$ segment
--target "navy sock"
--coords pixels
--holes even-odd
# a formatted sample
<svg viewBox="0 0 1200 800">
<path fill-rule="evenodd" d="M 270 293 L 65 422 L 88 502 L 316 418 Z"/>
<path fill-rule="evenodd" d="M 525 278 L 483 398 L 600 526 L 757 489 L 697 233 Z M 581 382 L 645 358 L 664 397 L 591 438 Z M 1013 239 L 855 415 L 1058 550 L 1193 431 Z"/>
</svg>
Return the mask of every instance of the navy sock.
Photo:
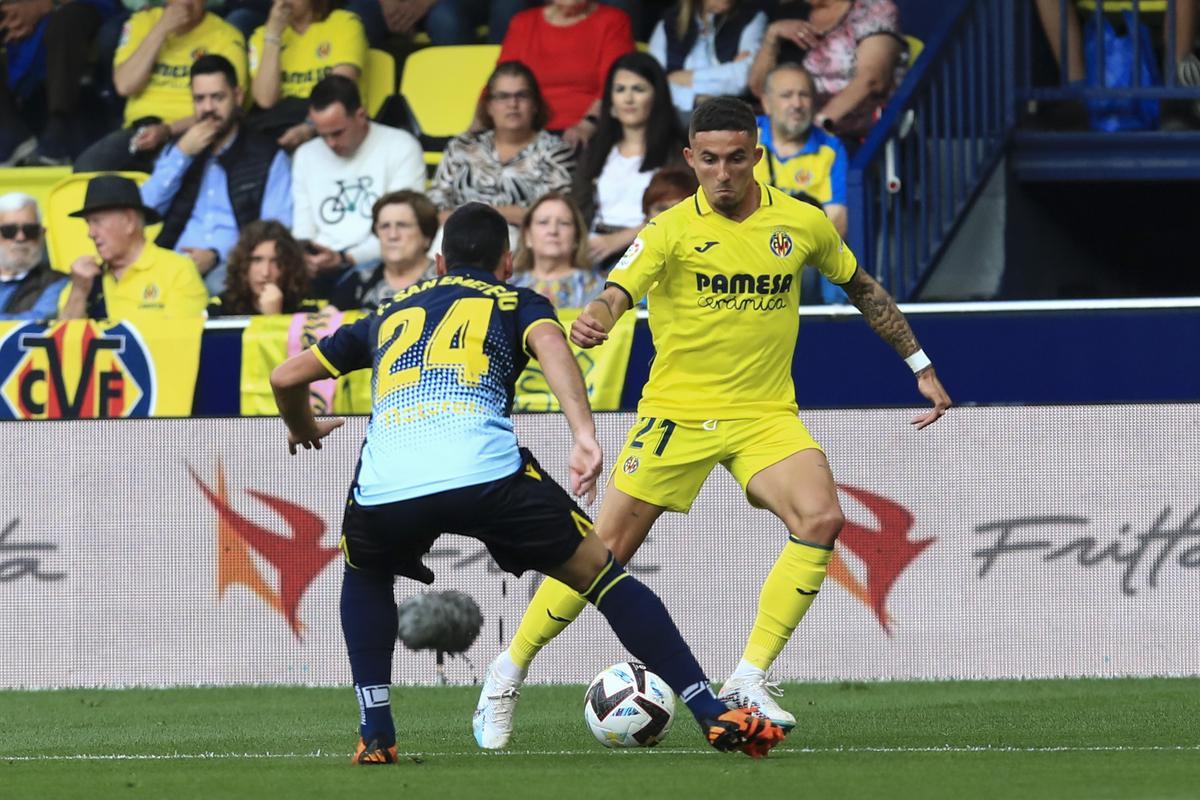
<svg viewBox="0 0 1200 800">
<path fill-rule="evenodd" d="M 341 622 L 360 711 L 360 734 L 364 740 L 379 739 L 381 744 L 388 746 L 395 744 L 395 729 L 390 706 L 390 686 L 392 661 L 397 635 L 397 610 L 393 593 L 394 576 L 362 572 L 347 565 L 344 574 L 340 602 Z"/>
<path fill-rule="evenodd" d="M 627 572 L 610 554 L 608 562 L 584 596 L 603 614 L 623 645 L 652 671 L 659 675 L 684 701 L 698 720 L 716 717 L 728 710 L 714 695 L 706 677 L 661 601 L 651 590 Z"/>
</svg>

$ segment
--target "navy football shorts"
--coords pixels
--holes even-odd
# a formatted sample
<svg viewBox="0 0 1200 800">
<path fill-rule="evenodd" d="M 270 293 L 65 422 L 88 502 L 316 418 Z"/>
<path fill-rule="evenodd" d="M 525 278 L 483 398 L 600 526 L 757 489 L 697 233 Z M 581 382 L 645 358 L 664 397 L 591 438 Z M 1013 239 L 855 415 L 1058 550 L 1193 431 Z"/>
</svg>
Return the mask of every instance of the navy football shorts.
<svg viewBox="0 0 1200 800">
<path fill-rule="evenodd" d="M 527 449 L 520 448 L 522 466 L 512 475 L 499 480 L 376 506 L 363 506 L 354 501 L 352 492 L 345 511 L 342 531 L 344 555 L 351 567 L 370 572 L 382 572 L 404 576 L 426 583 L 433 583 L 433 573 L 420 561 L 442 533 L 464 534 L 483 543 L 502 570 L 518 576 L 528 569 L 542 572 L 563 565 L 593 528 L 592 522 L 566 491 L 544 472 Z"/>
</svg>

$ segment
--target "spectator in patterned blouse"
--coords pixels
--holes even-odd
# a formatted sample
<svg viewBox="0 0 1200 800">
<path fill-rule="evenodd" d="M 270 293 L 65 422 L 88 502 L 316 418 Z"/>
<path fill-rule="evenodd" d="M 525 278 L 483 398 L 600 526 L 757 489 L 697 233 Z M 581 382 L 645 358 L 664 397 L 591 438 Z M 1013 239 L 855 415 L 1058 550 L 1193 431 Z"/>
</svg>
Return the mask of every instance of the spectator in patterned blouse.
<svg viewBox="0 0 1200 800">
<path fill-rule="evenodd" d="M 588 253 L 587 229 L 580 208 L 566 195 L 556 191 L 540 197 L 529 210 L 522 224 L 518 245 L 514 258 L 514 274 L 509 283 L 515 286 L 529 288 L 549 299 L 556 308 L 582 308 L 603 289 L 604 279 L 591 265 Z"/>
<path fill-rule="evenodd" d="M 549 112 L 533 73 L 521 62 L 509 61 L 498 64 L 490 77 L 480 101 L 479 117 L 485 129 L 477 133 L 468 132 L 451 140 L 437 169 L 429 196 L 439 209 L 440 220 L 444 221 L 456 207 L 469 202 L 481 202 L 496 208 L 512 226 L 521 226 L 527 209 L 536 199 L 549 192 L 566 191 L 571 184 L 572 148 L 544 129 Z"/>
<path fill-rule="evenodd" d="M 816 115 L 813 121 L 818 128 L 852 139 L 864 137 L 874 120 L 878 108 L 888 100 L 903 78 L 908 49 L 899 26 L 899 11 L 894 0 L 778 0 L 761 47 L 751 67 L 749 82 L 752 93 L 761 97 L 766 76 L 777 63 L 800 62 L 813 76 L 816 86 Z"/>
</svg>

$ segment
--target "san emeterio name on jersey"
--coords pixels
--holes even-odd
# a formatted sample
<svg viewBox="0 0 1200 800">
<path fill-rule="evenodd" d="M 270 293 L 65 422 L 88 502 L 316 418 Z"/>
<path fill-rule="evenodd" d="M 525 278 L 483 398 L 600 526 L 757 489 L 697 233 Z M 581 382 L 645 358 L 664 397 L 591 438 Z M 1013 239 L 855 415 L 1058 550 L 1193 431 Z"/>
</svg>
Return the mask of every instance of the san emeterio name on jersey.
<svg viewBox="0 0 1200 800">
<path fill-rule="evenodd" d="M 731 276 L 720 274 L 712 275 L 696 272 L 697 304 L 703 308 L 736 310 L 772 311 L 788 307 L 788 296 L 792 288 L 794 276 L 790 274 L 759 274 L 739 273 Z"/>
</svg>

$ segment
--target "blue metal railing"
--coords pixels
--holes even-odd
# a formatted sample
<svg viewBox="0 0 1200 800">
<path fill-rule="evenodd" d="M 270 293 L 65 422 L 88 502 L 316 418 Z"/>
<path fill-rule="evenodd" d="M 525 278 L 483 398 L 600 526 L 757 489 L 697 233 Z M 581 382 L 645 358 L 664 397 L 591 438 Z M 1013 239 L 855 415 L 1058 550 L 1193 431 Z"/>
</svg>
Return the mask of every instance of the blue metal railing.
<svg viewBox="0 0 1200 800">
<path fill-rule="evenodd" d="M 1010 0 L 956 0 L 946 4 L 945 23 L 930 40 L 851 163 L 848 173 L 849 243 L 863 265 L 900 300 L 911 299 L 1002 156 L 1015 121 L 1015 20 Z"/>
<path fill-rule="evenodd" d="M 1145 99 L 1200 99 L 1200 87 L 1181 85 L 1176 67 L 1177 55 L 1183 55 L 1176 40 L 1183 3 L 1194 3 L 1195 0 L 1100 0 L 1078 3 L 1074 0 L 1056 0 L 1058 20 L 1057 50 L 1062 61 L 1069 65 L 1072 51 L 1079 50 L 1074 56 L 1082 62 L 1084 49 L 1091 45 L 1096 61 L 1095 69 L 1099 84 L 1090 86 L 1078 77 L 1074 82 L 1065 65 L 1055 81 L 1038 80 L 1033 73 L 1033 57 L 1026 57 L 1018 76 L 1018 96 L 1020 100 L 1047 101 L 1130 98 Z M 1144 84 L 1140 68 L 1132 70 L 1130 86 L 1108 86 L 1105 66 L 1106 54 L 1102 38 L 1106 18 L 1112 25 L 1121 11 L 1128 11 L 1134 32 L 1151 21 L 1161 24 L 1161 84 Z M 1023 52 L 1032 54 L 1040 37 L 1050 36 L 1040 24 L 1033 0 L 1018 4 L 1018 28 Z M 1143 43 L 1141 35 L 1131 35 L 1132 63 L 1141 65 Z M 1080 25 L 1076 7 L 1083 11 L 1097 41 L 1089 44 L 1084 25 Z M 1194 26 L 1183 31 L 1189 40 L 1195 33 Z M 1190 42 L 1182 46 L 1190 52 Z"/>
</svg>

